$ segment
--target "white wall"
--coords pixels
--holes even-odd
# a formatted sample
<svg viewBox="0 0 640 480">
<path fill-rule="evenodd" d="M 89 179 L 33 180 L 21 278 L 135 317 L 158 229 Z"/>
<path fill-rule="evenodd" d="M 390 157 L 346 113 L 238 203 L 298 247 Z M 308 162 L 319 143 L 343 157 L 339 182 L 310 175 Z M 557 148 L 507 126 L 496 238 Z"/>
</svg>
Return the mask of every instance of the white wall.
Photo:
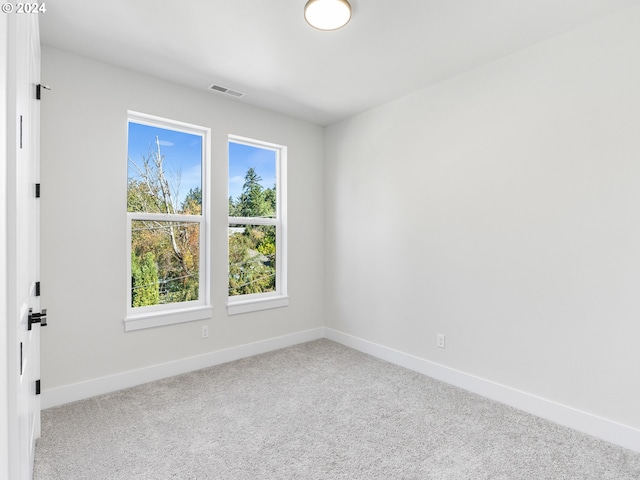
<svg viewBox="0 0 640 480">
<path fill-rule="evenodd" d="M 635 8 L 513 55 L 336 124 L 327 128 L 325 181 L 326 325 L 330 328 L 632 427 L 640 429 L 640 215 L 640 55 L 640 8 Z M 436 333 L 447 334 L 447 349 L 436 348 Z"/>
<path fill-rule="evenodd" d="M 323 326 L 323 241 L 322 234 L 323 128 L 225 99 L 212 92 L 192 90 L 44 46 L 42 56 L 42 80 L 51 87 L 42 100 L 42 306 L 48 309 L 49 326 L 42 330 L 42 378 L 45 391 L 124 372 L 179 360 Z M 212 128 L 212 187 L 213 191 L 212 280 L 213 320 L 197 322 L 124 333 L 122 322 L 125 313 L 126 243 L 126 142 L 128 109 Z M 228 317 L 226 311 L 227 134 L 234 134 L 288 146 L 289 289 L 290 307 Z M 199 333 L 203 324 L 210 325 L 210 338 L 202 340 Z"/>
</svg>

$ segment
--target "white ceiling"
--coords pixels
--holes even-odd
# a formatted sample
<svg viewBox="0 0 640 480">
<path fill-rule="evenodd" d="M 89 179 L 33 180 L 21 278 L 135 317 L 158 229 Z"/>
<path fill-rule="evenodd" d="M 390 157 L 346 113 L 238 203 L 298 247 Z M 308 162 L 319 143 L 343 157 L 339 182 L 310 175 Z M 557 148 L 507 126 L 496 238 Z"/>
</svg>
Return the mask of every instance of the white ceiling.
<svg viewBox="0 0 640 480">
<path fill-rule="evenodd" d="M 245 93 L 245 97 L 236 100 L 320 124 L 326 125 L 473 68 L 623 9 L 640 4 L 640 0 L 352 0 L 353 18 L 345 28 L 332 32 L 322 32 L 309 27 L 303 19 L 304 0 L 55 0 L 46 3 L 47 11 L 40 15 L 42 43 L 202 90 L 213 82 Z"/>
</svg>

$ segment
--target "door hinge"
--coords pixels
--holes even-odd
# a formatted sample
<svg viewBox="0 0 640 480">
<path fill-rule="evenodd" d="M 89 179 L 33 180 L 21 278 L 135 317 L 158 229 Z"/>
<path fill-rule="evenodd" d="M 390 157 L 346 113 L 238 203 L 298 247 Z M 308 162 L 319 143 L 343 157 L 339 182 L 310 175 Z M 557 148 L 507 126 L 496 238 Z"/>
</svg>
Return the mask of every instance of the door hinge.
<svg viewBox="0 0 640 480">
<path fill-rule="evenodd" d="M 41 100 L 41 95 L 42 89 L 48 90 L 52 90 L 51 89 L 48 85 L 37 84 L 39 85 L 36 85 L 36 98 L 37 100 Z"/>
<path fill-rule="evenodd" d="M 40 323 L 42 327 L 47 326 L 47 318 L 46 320 L 47 313 L 47 309 L 42 309 L 42 312 L 40 313 L 33 312 L 33 308 L 29 308 L 28 321 L 28 331 L 32 330 L 32 325 L 36 323 Z"/>
<path fill-rule="evenodd" d="M 41 185 L 40 183 L 36 183 L 35 186 L 35 196 L 36 198 L 40 198 L 41 194 Z"/>
<path fill-rule="evenodd" d="M 40 379 L 39 379 L 35 381 L 35 393 L 36 395 L 40 395 L 41 391 L 41 383 Z"/>
<path fill-rule="evenodd" d="M 40 281 L 36 281 L 38 282 L 35 282 L 35 296 L 40 296 L 41 294 L 41 286 Z"/>
</svg>

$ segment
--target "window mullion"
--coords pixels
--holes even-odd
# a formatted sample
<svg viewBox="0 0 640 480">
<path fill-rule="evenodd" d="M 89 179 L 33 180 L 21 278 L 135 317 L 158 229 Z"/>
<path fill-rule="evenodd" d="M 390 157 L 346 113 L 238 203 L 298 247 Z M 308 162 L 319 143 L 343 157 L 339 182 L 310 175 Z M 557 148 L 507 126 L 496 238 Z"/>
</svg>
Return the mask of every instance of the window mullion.
<svg viewBox="0 0 640 480">
<path fill-rule="evenodd" d="M 255 225 L 276 225 L 278 222 L 278 218 L 262 217 L 228 217 L 228 224 Z"/>
<path fill-rule="evenodd" d="M 196 222 L 200 223 L 204 221 L 204 217 L 201 215 L 177 214 L 160 214 L 152 213 L 132 212 L 128 212 L 128 216 L 134 220 L 147 221 L 173 221 L 192 222 Z"/>
</svg>

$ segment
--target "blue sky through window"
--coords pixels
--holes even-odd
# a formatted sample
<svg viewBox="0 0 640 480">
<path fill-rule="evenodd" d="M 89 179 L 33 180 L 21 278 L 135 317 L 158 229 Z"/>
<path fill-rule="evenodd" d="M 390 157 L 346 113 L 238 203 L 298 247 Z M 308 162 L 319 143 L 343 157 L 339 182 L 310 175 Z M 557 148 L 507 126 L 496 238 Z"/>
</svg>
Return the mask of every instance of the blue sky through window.
<svg viewBox="0 0 640 480">
<path fill-rule="evenodd" d="M 163 169 L 170 182 L 179 177 L 179 188 L 177 202 L 179 206 L 191 189 L 201 188 L 202 182 L 202 137 L 198 135 L 154 126 L 137 123 L 130 120 L 128 130 L 128 157 L 138 165 L 142 165 L 142 158 L 156 152 L 156 135 L 159 139 L 161 153 L 164 157 Z M 237 200 L 242 191 L 245 176 L 249 168 L 253 168 L 262 179 L 260 183 L 265 188 L 274 188 L 276 181 L 276 152 L 269 149 L 237 143 L 230 141 L 228 145 L 229 175 L 228 187 L 230 196 Z M 128 161 L 128 178 L 138 178 L 134 167 Z"/>
<path fill-rule="evenodd" d="M 157 151 L 156 135 L 159 141 L 161 153 L 164 157 L 163 170 L 169 181 L 173 183 L 175 179 L 179 178 L 177 205 L 181 204 L 191 189 L 201 188 L 202 182 L 202 161 L 203 157 L 202 136 L 133 122 L 129 122 L 128 139 L 128 157 L 138 165 L 142 165 L 142 158 Z M 128 161 L 128 178 L 138 178 L 134 167 Z"/>
<path fill-rule="evenodd" d="M 256 172 L 262 179 L 260 183 L 265 189 L 274 187 L 276 183 L 276 152 L 272 150 L 229 141 L 229 196 L 235 199 L 241 194 L 245 176 L 249 168 L 253 167 Z"/>
</svg>

